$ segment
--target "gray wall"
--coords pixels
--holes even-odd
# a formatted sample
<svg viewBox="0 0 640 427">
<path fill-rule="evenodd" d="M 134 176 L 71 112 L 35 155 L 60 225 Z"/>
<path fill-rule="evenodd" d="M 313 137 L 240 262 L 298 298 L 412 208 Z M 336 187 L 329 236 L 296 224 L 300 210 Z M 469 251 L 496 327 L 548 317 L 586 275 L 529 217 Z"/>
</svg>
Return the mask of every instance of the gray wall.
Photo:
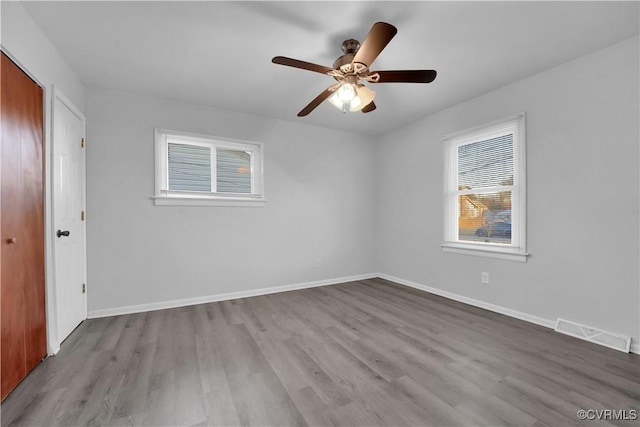
<svg viewBox="0 0 640 427">
<path fill-rule="evenodd" d="M 639 128 L 638 37 L 458 105 L 377 139 L 353 134 L 184 103 L 95 88 L 87 88 L 86 105 L 88 120 L 88 226 L 89 310 L 92 311 L 379 272 L 549 320 L 562 317 L 639 338 Z M 520 113 L 527 113 L 528 207 L 528 250 L 532 254 L 527 264 L 441 252 L 443 213 L 443 135 Z M 158 127 L 265 142 L 265 190 L 268 201 L 266 208 L 191 207 L 157 207 L 153 205 L 153 127 Z M 491 284 L 482 286 L 479 273 L 490 272 Z M 322 258 L 322 268 L 316 268 L 316 258 Z"/>
<path fill-rule="evenodd" d="M 374 272 L 373 208 L 374 204 L 374 145 L 364 136 L 190 104 L 89 87 L 86 96 L 87 128 L 88 257 L 89 311 L 280 286 Z M 154 206 L 150 197 L 154 194 L 154 127 L 263 142 L 266 208 L 226 207 L 184 207 Z M 322 267 L 315 266 L 317 258 L 322 258 Z"/>
<path fill-rule="evenodd" d="M 384 135 L 378 142 L 376 155 L 377 211 L 377 264 L 380 272 L 431 287 L 551 320 L 561 317 L 632 336 L 637 344 L 640 335 L 639 254 L 639 44 L 637 37 L 489 93 L 426 118 L 409 127 Z M 443 136 L 519 113 L 527 113 L 527 223 L 529 260 L 525 263 L 446 253 L 441 252 L 443 217 Z M 482 271 L 490 272 L 490 285 L 482 285 L 480 281 Z"/>
</svg>

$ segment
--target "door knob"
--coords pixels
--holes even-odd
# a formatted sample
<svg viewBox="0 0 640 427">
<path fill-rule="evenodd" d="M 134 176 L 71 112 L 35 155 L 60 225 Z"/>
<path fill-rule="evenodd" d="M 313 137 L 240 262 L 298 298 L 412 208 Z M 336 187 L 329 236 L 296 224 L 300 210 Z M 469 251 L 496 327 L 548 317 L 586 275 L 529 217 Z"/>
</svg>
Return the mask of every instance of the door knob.
<svg viewBox="0 0 640 427">
<path fill-rule="evenodd" d="M 59 239 L 62 236 L 68 237 L 70 233 L 68 230 L 66 231 L 57 230 L 56 234 Z"/>
<path fill-rule="evenodd" d="M 12 238 L 7 238 L 6 241 L 8 244 L 15 244 L 17 241 L 16 237 L 10 237 Z"/>
</svg>

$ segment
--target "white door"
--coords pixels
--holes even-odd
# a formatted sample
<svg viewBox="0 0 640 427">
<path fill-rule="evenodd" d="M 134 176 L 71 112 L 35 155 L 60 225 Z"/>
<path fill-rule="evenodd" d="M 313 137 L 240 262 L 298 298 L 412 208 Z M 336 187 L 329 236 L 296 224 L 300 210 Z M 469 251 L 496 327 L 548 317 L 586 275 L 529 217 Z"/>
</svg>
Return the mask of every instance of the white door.
<svg viewBox="0 0 640 427">
<path fill-rule="evenodd" d="M 58 342 L 62 342 L 86 317 L 86 266 L 84 208 L 85 172 L 84 139 L 85 119 L 63 96 L 56 91 L 53 103 L 53 192 L 53 230 L 57 326 L 57 334 Z"/>
</svg>

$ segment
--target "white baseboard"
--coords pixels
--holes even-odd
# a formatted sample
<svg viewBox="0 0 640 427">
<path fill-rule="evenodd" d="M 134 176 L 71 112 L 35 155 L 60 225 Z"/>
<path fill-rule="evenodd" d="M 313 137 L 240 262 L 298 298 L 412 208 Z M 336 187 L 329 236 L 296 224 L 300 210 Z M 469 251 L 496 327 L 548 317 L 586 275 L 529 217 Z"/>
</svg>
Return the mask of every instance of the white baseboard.
<svg viewBox="0 0 640 427">
<path fill-rule="evenodd" d="M 159 302 L 88 311 L 88 319 L 136 313 L 201 304 L 205 303 L 237 299 L 310 288 L 337 284 L 361 280 L 372 279 L 377 277 L 437 295 L 456 301 L 522 320 L 552 329 L 555 329 L 555 321 L 543 318 L 504 307 L 456 294 L 383 273 L 371 273 L 296 284 L 221 294 Z M 630 352 L 640 355 L 640 343 L 631 341 Z"/>
<path fill-rule="evenodd" d="M 552 329 L 555 327 L 555 321 L 539 317 L 507 308 L 460 295 L 434 288 L 414 282 L 379 272 L 378 277 L 407 286 L 421 290 L 450 299 L 494 312 L 502 314 Z"/>
<path fill-rule="evenodd" d="M 163 309 L 181 307 L 214 302 L 243 298 L 310 288 L 338 284 L 348 282 L 375 278 L 379 276 L 375 273 L 366 274 L 342 277 L 310 282 L 306 282 L 288 285 L 235 292 L 174 300 L 127 306 L 110 308 L 97 310 L 92 310 L 88 312 L 88 318 L 90 319 L 120 315 L 145 312 Z"/>
<path fill-rule="evenodd" d="M 551 329 L 555 328 L 556 322 L 552 320 L 543 318 L 533 315 L 471 298 L 452 293 L 404 279 L 382 273 L 377 273 L 377 277 L 382 278 L 400 284 L 424 291 L 450 299 L 484 309 L 539 325 Z M 630 352 L 640 354 L 640 344 L 632 342 L 630 348 Z"/>
</svg>

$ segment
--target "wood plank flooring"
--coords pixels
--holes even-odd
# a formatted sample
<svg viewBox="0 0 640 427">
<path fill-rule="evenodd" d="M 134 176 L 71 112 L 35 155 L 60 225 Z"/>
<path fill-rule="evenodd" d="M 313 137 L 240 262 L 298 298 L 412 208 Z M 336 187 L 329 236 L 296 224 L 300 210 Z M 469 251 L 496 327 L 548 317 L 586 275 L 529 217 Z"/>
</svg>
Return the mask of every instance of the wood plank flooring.
<svg viewBox="0 0 640 427">
<path fill-rule="evenodd" d="M 285 293 L 85 321 L 63 344 L 61 351 L 38 366 L 2 404 L 2 426 L 23 425 L 276 426 L 573 426 L 638 425 L 636 421 L 580 421 L 575 414 L 580 409 L 640 410 L 640 357 L 611 350 L 556 333 L 548 329 L 449 300 L 380 279 L 375 279 Z"/>
</svg>

